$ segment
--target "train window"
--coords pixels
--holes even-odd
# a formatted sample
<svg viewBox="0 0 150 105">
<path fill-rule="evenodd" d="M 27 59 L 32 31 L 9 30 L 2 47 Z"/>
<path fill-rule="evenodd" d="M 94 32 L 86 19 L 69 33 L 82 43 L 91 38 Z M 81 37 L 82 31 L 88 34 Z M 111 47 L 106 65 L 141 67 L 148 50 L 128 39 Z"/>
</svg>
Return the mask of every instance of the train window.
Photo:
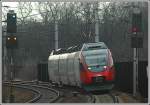
<svg viewBox="0 0 150 105">
<path fill-rule="evenodd" d="M 103 67 L 107 65 L 107 50 L 94 50 L 90 51 L 85 51 L 84 50 L 83 55 L 85 59 L 85 61 L 88 66 L 89 70 L 93 71 L 98 72 L 103 70 Z"/>
<path fill-rule="evenodd" d="M 87 66 L 88 64 L 88 69 L 91 71 L 98 72 L 102 71 L 105 65 L 106 66 L 107 65 L 106 56 L 89 56 L 85 58 L 86 60 Z"/>
<path fill-rule="evenodd" d="M 102 55 L 104 56 L 94 55 L 92 56 L 86 56 L 85 59 L 88 66 L 94 66 L 98 65 L 101 66 L 105 66 L 107 62 L 106 61 L 106 56 Z"/>
</svg>

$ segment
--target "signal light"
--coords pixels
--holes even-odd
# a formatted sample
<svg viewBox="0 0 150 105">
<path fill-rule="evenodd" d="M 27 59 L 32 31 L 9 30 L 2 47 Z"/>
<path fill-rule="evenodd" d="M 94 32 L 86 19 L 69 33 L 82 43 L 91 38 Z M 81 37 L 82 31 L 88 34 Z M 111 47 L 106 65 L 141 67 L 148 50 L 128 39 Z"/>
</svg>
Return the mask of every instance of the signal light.
<svg viewBox="0 0 150 105">
<path fill-rule="evenodd" d="M 17 48 L 18 43 L 17 42 L 17 37 L 15 36 L 7 36 L 6 41 L 6 47 L 9 48 Z"/>
<path fill-rule="evenodd" d="M 8 37 L 7 40 L 10 40 L 10 37 Z"/>
<path fill-rule="evenodd" d="M 133 27 L 132 32 L 138 32 L 137 28 L 135 27 Z"/>
<path fill-rule="evenodd" d="M 141 32 L 142 30 L 142 14 L 140 10 L 139 9 L 135 9 L 132 15 L 132 32 Z"/>
<path fill-rule="evenodd" d="M 16 33 L 17 28 L 16 24 L 17 20 L 16 13 L 7 13 L 7 32 L 10 33 Z"/>
</svg>

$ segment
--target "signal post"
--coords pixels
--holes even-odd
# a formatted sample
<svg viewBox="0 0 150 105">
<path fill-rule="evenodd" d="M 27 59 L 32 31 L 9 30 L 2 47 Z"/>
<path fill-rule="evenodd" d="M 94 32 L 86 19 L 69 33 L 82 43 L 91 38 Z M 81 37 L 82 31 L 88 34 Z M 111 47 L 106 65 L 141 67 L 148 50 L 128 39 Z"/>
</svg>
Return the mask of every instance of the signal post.
<svg viewBox="0 0 150 105">
<path fill-rule="evenodd" d="M 138 52 L 138 48 L 142 48 L 143 46 L 143 37 L 141 36 L 142 28 L 142 14 L 139 8 L 138 7 L 134 7 L 136 8 L 133 8 L 132 19 L 132 31 L 131 44 L 131 48 L 133 48 L 133 96 L 136 96 L 138 92 L 138 54 L 139 56 Z"/>
<path fill-rule="evenodd" d="M 17 49 L 17 38 L 15 34 L 16 32 L 17 27 L 16 24 L 17 20 L 16 13 L 15 14 L 13 10 L 10 10 L 7 14 L 7 28 L 6 43 L 6 47 L 8 51 L 9 49 L 10 53 L 10 86 L 11 84 L 10 89 L 10 93 L 9 100 L 12 104 L 13 103 L 15 98 L 13 92 L 13 86 L 14 72 L 14 66 L 13 55 L 13 51 L 16 47 Z"/>
</svg>

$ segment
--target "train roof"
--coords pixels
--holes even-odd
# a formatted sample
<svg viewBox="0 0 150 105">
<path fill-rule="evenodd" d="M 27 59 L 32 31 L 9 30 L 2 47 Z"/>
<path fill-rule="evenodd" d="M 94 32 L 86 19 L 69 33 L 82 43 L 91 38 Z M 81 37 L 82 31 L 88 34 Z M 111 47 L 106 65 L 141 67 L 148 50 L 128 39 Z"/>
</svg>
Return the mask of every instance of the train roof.
<svg viewBox="0 0 150 105">
<path fill-rule="evenodd" d="M 107 47 L 104 42 L 98 42 L 94 43 L 85 43 L 81 45 L 72 46 L 67 48 L 61 48 L 54 50 L 52 50 L 51 55 L 56 55 L 60 54 L 69 53 L 80 51 L 83 51 L 91 49 L 107 49 Z"/>
<path fill-rule="evenodd" d="M 61 48 L 54 50 L 53 50 L 51 54 L 54 55 L 62 54 L 66 53 L 70 53 L 78 51 L 80 51 L 82 47 L 81 45 L 75 45 L 77 46 L 73 46 L 66 48 Z"/>
<path fill-rule="evenodd" d="M 82 51 L 88 50 L 101 49 L 107 49 L 108 48 L 104 42 L 98 42 L 96 43 L 87 43 L 83 44 Z"/>
</svg>

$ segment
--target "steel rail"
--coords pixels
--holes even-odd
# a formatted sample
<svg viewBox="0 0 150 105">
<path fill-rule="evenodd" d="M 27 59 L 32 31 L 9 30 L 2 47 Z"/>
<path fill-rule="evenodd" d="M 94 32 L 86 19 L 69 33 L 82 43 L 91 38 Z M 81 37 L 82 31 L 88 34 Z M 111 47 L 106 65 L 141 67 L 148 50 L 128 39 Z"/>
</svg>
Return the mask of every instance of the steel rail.
<svg viewBox="0 0 150 105">
<path fill-rule="evenodd" d="M 39 84 L 40 85 L 47 87 L 51 87 L 49 86 L 54 87 L 58 88 L 56 89 L 60 91 L 61 91 L 60 96 L 60 97 L 64 97 L 65 92 L 66 94 L 66 89 L 61 88 L 62 86 L 61 87 L 57 86 L 53 86 L 52 83 L 50 86 L 49 82 L 44 82 L 40 81 Z M 87 93 L 86 95 L 90 96 L 89 97 L 87 100 L 88 103 L 94 103 L 95 101 L 95 97 L 92 96 L 94 95 Z M 69 91 L 73 93 L 73 91 L 71 90 Z M 77 92 L 77 94 L 79 93 L 81 92 Z M 78 88 L 77 91 L 79 91 Z M 59 99 L 58 101 L 60 101 Z"/>
<path fill-rule="evenodd" d="M 115 103 L 119 103 L 119 100 L 117 95 L 113 95 L 110 91 L 109 94 L 112 98 L 114 102 Z"/>
<path fill-rule="evenodd" d="M 93 103 L 102 103 L 100 102 L 105 103 L 111 103 L 109 102 L 114 103 L 119 103 L 118 95 L 116 95 L 111 92 L 106 92 L 108 93 L 94 95 L 95 94 L 92 94 L 93 96 L 93 101 L 94 99 Z"/>
<path fill-rule="evenodd" d="M 54 103 L 60 96 L 60 95 L 59 91 L 56 90 L 51 88 L 37 85 L 31 84 L 27 84 L 30 83 L 35 83 L 33 82 L 19 82 L 21 83 L 16 83 L 24 86 L 30 86 L 38 88 L 46 89 L 51 91 L 55 93 L 56 93 L 57 96 L 52 100 L 51 99 L 50 103 Z"/>
<path fill-rule="evenodd" d="M 39 88 L 46 89 L 51 91 L 55 93 L 56 93 L 57 96 L 52 100 L 51 99 L 50 103 L 53 103 L 59 99 L 60 95 L 59 91 L 56 90 L 48 87 L 42 86 L 31 84 L 29 83 L 34 83 L 37 81 L 21 81 L 19 82 L 13 83 L 13 85 L 26 86 L 29 86 Z M 33 102 L 31 103 L 38 101 L 41 97 L 42 95 L 38 96 L 36 96 L 38 97 L 31 100 L 27 102 L 31 102 L 29 103 Z M 11 82 L 4 82 L 5 84 L 9 84 Z M 36 89 L 31 89 L 34 90 Z M 24 87 L 26 88 L 28 87 Z M 30 88 L 29 87 L 29 89 L 30 89 Z"/>
<path fill-rule="evenodd" d="M 14 87 L 26 89 L 31 91 L 35 93 L 36 94 L 38 94 L 36 96 L 24 103 L 33 103 L 40 99 L 41 95 L 42 96 L 40 92 L 40 91 L 30 88 L 22 86 L 19 84 L 13 84 L 12 86 Z M 10 84 L 6 83 L 4 83 L 5 85 L 10 86 Z"/>
</svg>

